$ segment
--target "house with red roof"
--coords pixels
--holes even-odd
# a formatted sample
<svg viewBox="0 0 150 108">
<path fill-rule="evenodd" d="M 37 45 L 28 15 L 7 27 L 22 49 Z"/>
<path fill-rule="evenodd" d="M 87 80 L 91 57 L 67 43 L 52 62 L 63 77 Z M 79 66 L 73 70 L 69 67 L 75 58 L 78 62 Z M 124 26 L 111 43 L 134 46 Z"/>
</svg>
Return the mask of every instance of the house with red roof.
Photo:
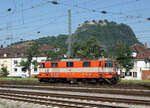
<svg viewBox="0 0 150 108">
<path fill-rule="evenodd" d="M 150 80 L 150 51 L 147 47 L 147 43 L 145 43 L 144 46 L 139 44 L 135 44 L 131 46 L 131 49 L 133 53 L 134 61 L 134 65 L 133 69 L 131 69 L 129 74 L 127 75 L 124 73 L 123 72 L 124 76 L 123 74 L 124 78 L 122 79 L 137 80 Z"/>
<path fill-rule="evenodd" d="M 23 60 L 26 61 L 27 53 L 27 49 L 31 47 L 29 46 L 19 46 L 15 47 L 10 47 L 4 48 L 0 48 L 0 70 L 2 67 L 3 66 L 7 67 L 7 71 L 8 69 L 9 75 L 7 76 L 14 77 L 23 77 L 28 76 L 28 72 L 26 68 L 25 70 L 24 68 L 20 66 L 20 62 Z M 46 44 L 44 44 L 40 46 L 38 50 L 39 50 L 40 53 L 36 56 L 38 57 L 33 57 L 32 61 L 34 61 L 34 60 L 38 62 L 40 62 L 42 60 L 46 60 L 47 57 L 46 57 L 45 53 L 53 49 L 52 48 L 52 47 Z M 32 76 L 36 76 L 39 72 L 39 68 L 35 68 L 34 65 L 31 65 L 31 72 Z"/>
</svg>

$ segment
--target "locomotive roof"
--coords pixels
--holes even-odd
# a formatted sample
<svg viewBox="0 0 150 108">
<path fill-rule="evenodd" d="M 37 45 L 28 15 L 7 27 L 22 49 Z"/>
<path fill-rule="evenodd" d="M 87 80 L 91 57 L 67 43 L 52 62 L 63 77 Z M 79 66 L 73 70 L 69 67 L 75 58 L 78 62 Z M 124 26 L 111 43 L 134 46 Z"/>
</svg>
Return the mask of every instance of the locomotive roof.
<svg viewBox="0 0 150 108">
<path fill-rule="evenodd" d="M 46 61 L 56 62 L 63 61 L 87 61 L 100 60 L 115 60 L 112 58 L 60 58 L 62 59 L 58 58 L 56 59 L 50 58 L 52 59 L 42 60 L 43 62 Z"/>
</svg>

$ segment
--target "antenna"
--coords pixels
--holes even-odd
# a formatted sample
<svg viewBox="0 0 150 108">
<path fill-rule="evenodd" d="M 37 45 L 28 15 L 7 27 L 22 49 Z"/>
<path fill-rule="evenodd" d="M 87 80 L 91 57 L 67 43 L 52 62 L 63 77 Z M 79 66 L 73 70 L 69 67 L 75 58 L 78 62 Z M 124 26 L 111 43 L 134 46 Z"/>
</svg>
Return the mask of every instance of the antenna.
<svg viewBox="0 0 150 108">
<path fill-rule="evenodd" d="M 69 8 L 68 13 L 68 34 L 69 32 L 68 37 L 67 43 L 68 41 L 68 46 L 67 57 L 71 57 L 72 55 L 72 40 L 71 27 L 71 10 Z"/>
</svg>

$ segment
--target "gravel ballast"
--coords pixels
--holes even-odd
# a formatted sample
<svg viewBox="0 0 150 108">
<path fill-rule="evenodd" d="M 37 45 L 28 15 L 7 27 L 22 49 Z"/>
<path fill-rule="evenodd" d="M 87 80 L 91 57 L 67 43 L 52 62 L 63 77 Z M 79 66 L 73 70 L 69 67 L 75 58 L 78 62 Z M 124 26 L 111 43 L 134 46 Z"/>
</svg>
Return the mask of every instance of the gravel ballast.
<svg viewBox="0 0 150 108">
<path fill-rule="evenodd" d="M 31 103 L 21 102 L 11 100 L 3 99 L 0 98 L 0 108 L 59 108 L 57 107 L 52 106 L 54 107 L 51 106 L 48 106 L 36 104 Z"/>
</svg>

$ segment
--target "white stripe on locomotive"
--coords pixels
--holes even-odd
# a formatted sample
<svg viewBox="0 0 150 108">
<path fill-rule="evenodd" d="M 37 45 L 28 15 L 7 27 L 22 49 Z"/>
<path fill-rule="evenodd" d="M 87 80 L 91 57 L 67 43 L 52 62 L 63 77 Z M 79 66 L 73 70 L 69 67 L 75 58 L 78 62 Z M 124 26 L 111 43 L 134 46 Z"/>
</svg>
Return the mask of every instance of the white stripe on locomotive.
<svg viewBox="0 0 150 108">
<path fill-rule="evenodd" d="M 40 72 L 113 72 L 113 68 L 42 68 L 41 67 Z"/>
</svg>

